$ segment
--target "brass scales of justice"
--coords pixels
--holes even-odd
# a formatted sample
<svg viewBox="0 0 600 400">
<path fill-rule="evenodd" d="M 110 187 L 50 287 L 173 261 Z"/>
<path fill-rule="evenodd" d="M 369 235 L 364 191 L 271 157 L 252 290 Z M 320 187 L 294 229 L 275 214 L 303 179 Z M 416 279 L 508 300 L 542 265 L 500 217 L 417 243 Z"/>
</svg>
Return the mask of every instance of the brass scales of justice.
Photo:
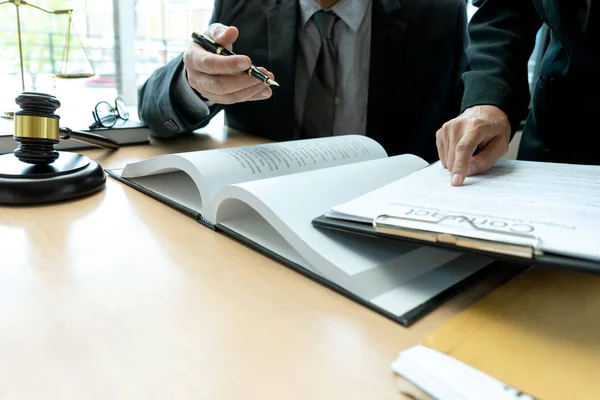
<svg viewBox="0 0 600 400">
<path fill-rule="evenodd" d="M 101 135 L 89 132 L 74 131 L 68 128 L 59 127 L 59 116 L 53 112 L 61 105 L 56 97 L 45 93 L 25 91 L 25 84 L 20 7 L 28 6 L 48 14 L 68 16 L 67 32 L 59 70 L 54 76 L 61 79 L 77 79 L 95 76 L 94 68 L 80 38 L 75 29 L 72 18 L 73 9 L 55 10 L 47 10 L 23 0 L 0 1 L 0 5 L 9 4 L 15 5 L 16 13 L 22 92 L 15 100 L 22 110 L 11 113 L 5 113 L 4 117 L 15 119 L 13 139 L 19 143 L 18 148 L 12 153 L 0 155 L 0 204 L 20 205 L 55 202 L 76 198 L 95 192 L 103 188 L 106 180 L 104 171 L 99 164 L 85 156 L 73 152 L 55 151 L 54 146 L 61 139 L 74 138 L 108 148 L 119 148 L 117 143 Z M 68 73 L 67 68 L 71 46 L 71 31 L 73 31 L 91 69 L 90 73 Z"/>
<path fill-rule="evenodd" d="M 20 67 L 22 90 L 25 91 L 24 71 L 23 46 L 21 27 L 21 23 L 20 6 L 28 6 L 48 14 L 57 15 L 68 15 L 67 32 L 65 38 L 65 45 L 63 51 L 59 72 L 55 72 L 54 76 L 58 78 L 67 79 L 87 78 L 95 76 L 94 67 L 73 24 L 72 17 L 73 9 L 53 10 L 47 10 L 23 0 L 9 0 L 0 2 L 0 6 L 7 4 L 14 4 L 16 11 L 17 25 L 18 43 L 20 63 Z M 67 73 L 67 67 L 71 45 L 70 41 L 71 35 L 71 31 L 73 31 L 86 58 L 88 64 L 91 70 L 89 73 Z"/>
</svg>

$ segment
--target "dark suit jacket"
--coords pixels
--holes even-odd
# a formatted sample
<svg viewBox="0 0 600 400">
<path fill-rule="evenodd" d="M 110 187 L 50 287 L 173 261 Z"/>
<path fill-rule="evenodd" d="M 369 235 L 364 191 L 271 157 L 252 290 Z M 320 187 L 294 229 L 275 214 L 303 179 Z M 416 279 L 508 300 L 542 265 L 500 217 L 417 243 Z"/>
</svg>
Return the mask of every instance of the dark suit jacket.
<svg viewBox="0 0 600 400">
<path fill-rule="evenodd" d="M 597 133 L 600 108 L 599 92 L 600 88 L 600 45 L 595 18 L 598 14 L 597 6 L 593 14 L 586 0 L 482 0 L 473 2 L 480 7 L 471 20 L 469 26 L 470 44 L 467 53 L 471 70 L 464 75 L 465 91 L 462 109 L 479 104 L 493 104 L 506 111 L 514 131 L 526 115 L 529 101 L 529 90 L 527 78 L 527 63 L 534 45 L 536 33 L 544 21 L 550 30 L 551 37 L 539 69 L 539 76 L 532 89 L 531 108 L 524 127 L 518 157 L 522 159 L 544 161 L 600 164 L 600 153 L 597 147 L 590 145 Z"/>
<path fill-rule="evenodd" d="M 464 0 L 373 0 L 372 25 L 367 123 L 367 135 L 381 143 L 390 155 L 405 153 L 416 154 L 430 161 L 437 160 L 435 133 L 444 122 L 458 114 L 462 92 L 461 75 L 466 65 L 466 6 Z M 216 0 L 212 21 L 236 26 L 241 33 L 233 48 L 236 53 L 249 55 L 254 64 L 265 67 L 274 73 L 280 85 L 270 99 L 225 106 L 227 126 L 249 133 L 280 141 L 293 139 L 294 127 L 294 93 L 299 5 L 297 0 Z M 183 67 L 181 56 L 154 72 L 138 93 L 140 117 L 153 131 L 155 136 L 166 137 L 192 131 L 208 123 L 208 119 L 195 120 L 170 88 L 174 78 Z M 215 107 L 211 116 L 221 108 Z"/>
</svg>

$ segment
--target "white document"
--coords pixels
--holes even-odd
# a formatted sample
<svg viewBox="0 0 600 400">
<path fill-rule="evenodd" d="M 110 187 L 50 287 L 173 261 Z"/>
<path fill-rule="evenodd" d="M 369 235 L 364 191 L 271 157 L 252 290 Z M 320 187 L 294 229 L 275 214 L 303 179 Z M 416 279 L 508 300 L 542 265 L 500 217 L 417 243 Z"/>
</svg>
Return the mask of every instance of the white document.
<svg viewBox="0 0 600 400">
<path fill-rule="evenodd" d="M 486 374 L 443 353 L 425 346 L 418 345 L 401 352 L 392 364 L 392 370 L 397 374 L 403 377 L 436 399 L 451 400 L 534 400 L 531 396 L 521 392 Z"/>
<path fill-rule="evenodd" d="M 384 214 L 411 219 L 408 223 L 411 227 L 431 229 L 432 224 L 418 221 L 442 221 L 437 224 L 440 230 L 449 233 L 463 234 L 467 231 L 493 239 L 488 232 L 497 231 L 499 239 L 508 233 L 538 238 L 537 250 L 539 251 L 600 261 L 600 166 L 591 166 L 515 161 L 499 161 L 491 170 L 484 174 L 468 178 L 462 187 L 450 187 L 450 174 L 439 162 L 353 200 L 333 207 L 326 213 L 329 217 L 367 222 L 371 222 L 377 217 Z M 471 224 L 484 230 L 478 232 Z"/>
</svg>

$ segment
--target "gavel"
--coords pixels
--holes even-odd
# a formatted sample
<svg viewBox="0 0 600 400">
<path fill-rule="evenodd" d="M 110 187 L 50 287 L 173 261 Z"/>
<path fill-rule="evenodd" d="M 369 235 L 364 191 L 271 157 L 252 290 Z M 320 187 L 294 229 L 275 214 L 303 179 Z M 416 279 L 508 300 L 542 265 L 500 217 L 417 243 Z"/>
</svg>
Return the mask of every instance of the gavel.
<svg viewBox="0 0 600 400">
<path fill-rule="evenodd" d="M 59 127 L 59 116 L 54 113 L 61 104 L 56 97 L 48 94 L 33 92 L 23 92 L 15 100 L 21 109 L 14 114 L 15 125 L 13 138 L 20 144 L 12 153 L 0 155 L 0 204 L 8 204 L 15 205 L 45 203 L 66 200 L 86 195 L 99 190 L 104 187 L 106 179 L 104 171 L 98 163 L 80 154 L 55 150 L 54 146 L 61 141 L 71 137 L 107 148 L 118 148 L 119 144 L 108 138 L 88 132 L 77 131 Z"/>
<path fill-rule="evenodd" d="M 66 140 L 71 137 L 103 147 L 114 149 L 119 147 L 118 143 L 106 137 L 89 132 L 75 131 L 68 128 L 59 128 L 59 121 L 60 117 L 53 113 L 61 106 L 57 98 L 48 94 L 32 92 L 23 92 L 15 100 L 22 110 L 16 112 L 14 117 L 15 123 L 14 140 L 21 144 L 14 152 L 15 156 L 22 162 L 33 164 L 50 164 L 58 158 L 58 152 L 54 149 L 54 145 L 58 144 L 60 139 Z"/>
</svg>

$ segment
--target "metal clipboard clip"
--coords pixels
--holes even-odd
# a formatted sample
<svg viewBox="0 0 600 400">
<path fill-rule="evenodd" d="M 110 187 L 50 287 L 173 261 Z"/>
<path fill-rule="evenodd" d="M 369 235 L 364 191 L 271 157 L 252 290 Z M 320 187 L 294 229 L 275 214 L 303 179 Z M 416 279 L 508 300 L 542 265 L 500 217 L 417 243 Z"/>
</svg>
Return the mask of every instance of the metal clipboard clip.
<svg viewBox="0 0 600 400">
<path fill-rule="evenodd" d="M 458 215 L 447 215 L 437 220 L 428 220 L 416 218 L 403 217 L 384 214 L 373 219 L 373 226 L 376 232 L 384 234 L 409 238 L 428 242 L 450 244 L 455 246 L 489 252 L 509 255 L 522 258 L 533 259 L 535 255 L 542 254 L 538 249 L 540 240 L 537 236 L 526 234 L 479 227 L 466 217 Z M 445 219 L 460 220 L 466 222 L 475 232 L 462 232 L 458 234 L 450 231 L 448 227 L 441 224 Z"/>
</svg>

